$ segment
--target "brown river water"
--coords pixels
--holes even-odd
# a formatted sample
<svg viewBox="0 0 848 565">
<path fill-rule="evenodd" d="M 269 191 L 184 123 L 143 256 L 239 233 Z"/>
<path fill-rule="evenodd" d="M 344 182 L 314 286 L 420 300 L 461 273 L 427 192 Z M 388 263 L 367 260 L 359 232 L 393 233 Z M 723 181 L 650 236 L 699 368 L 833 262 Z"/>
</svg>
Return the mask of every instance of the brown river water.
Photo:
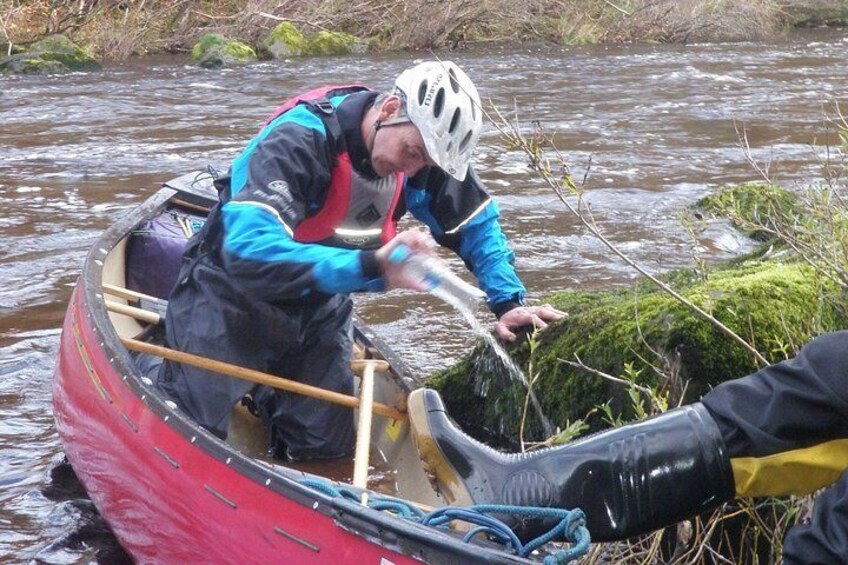
<svg viewBox="0 0 848 565">
<path fill-rule="evenodd" d="M 101 73 L 43 77 L 0 77 L 0 516 L 0 563 L 124 563 L 128 561 L 63 460 L 51 413 L 50 383 L 64 310 L 89 244 L 116 218 L 154 192 L 160 182 L 211 163 L 226 164 L 248 140 L 268 111 L 285 96 L 322 84 L 360 81 L 377 88 L 388 88 L 392 78 L 413 61 L 414 55 L 391 55 L 265 63 L 218 72 L 193 68 L 184 58 L 154 58 L 107 66 Z M 723 258 L 739 252 L 746 245 L 725 228 L 712 229 L 694 244 L 678 221 L 681 209 L 723 184 L 757 179 L 738 145 L 733 120 L 745 125 L 756 157 L 773 161 L 777 181 L 786 186 L 814 181 L 820 174 L 816 156 L 824 153 L 824 107 L 836 99 L 848 112 L 848 32 L 811 32 L 771 42 L 679 46 L 645 45 L 560 48 L 490 46 L 441 56 L 462 64 L 483 95 L 507 112 L 517 107 L 523 121 L 537 120 L 553 132 L 579 178 L 592 157 L 585 190 L 595 216 L 613 242 L 652 270 L 687 265 L 694 245 L 708 258 Z M 533 300 L 572 287 L 604 287 L 628 283 L 635 275 L 586 233 L 528 168 L 524 155 L 507 148 L 490 127 L 477 152 L 477 169 L 501 207 L 504 228 L 517 255 L 516 266 Z M 428 296 L 397 292 L 386 295 L 358 297 L 358 313 L 422 376 L 449 363 L 467 350 L 474 336 L 461 317 Z"/>
</svg>

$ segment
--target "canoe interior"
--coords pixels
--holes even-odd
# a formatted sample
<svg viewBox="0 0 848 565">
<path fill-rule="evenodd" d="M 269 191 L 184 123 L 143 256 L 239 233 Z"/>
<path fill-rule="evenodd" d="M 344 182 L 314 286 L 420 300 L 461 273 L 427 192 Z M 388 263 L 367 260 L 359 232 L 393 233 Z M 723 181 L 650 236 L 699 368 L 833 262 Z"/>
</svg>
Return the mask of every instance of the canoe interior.
<svg viewBox="0 0 848 565">
<path fill-rule="evenodd" d="M 371 432 L 372 439 L 368 489 L 409 500 L 426 507 L 444 506 L 444 501 L 432 487 L 423 469 L 410 435 L 408 421 L 396 421 L 374 414 Z M 260 422 L 238 403 L 233 408 L 227 442 L 227 447 L 244 455 L 274 466 L 281 473 L 321 477 L 342 483 L 349 483 L 352 477 L 353 459 L 326 463 L 308 463 L 292 464 L 269 459 L 266 454 L 268 442 L 267 434 Z M 370 358 L 387 359 L 393 366 L 388 372 L 375 374 L 375 400 L 403 411 L 406 407 L 406 398 L 414 383 L 406 374 L 400 362 L 384 352 L 368 329 L 357 324 L 356 341 L 360 353 Z M 180 212 L 198 213 L 209 202 L 204 201 L 204 193 L 214 195 L 210 181 L 201 186 L 195 181 L 191 184 L 192 193 L 187 193 L 179 183 L 173 181 L 168 184 L 180 189 L 159 213 Z M 127 283 L 127 243 L 134 233 L 129 233 L 107 252 L 102 271 L 103 283 L 125 288 Z M 150 325 L 126 314 L 109 312 L 109 320 L 120 338 L 140 338 L 150 334 Z M 128 304 L 128 300 L 115 296 L 106 296 L 111 301 Z M 164 396 L 150 385 L 150 394 Z M 357 395 L 360 379 L 355 377 Z"/>
</svg>

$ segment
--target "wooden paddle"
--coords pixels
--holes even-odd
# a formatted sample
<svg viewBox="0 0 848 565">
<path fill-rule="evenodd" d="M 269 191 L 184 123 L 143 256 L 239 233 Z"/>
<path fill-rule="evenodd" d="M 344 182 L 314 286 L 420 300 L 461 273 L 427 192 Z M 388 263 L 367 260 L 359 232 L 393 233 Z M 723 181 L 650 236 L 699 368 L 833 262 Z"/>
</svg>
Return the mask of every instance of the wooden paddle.
<svg viewBox="0 0 848 565">
<path fill-rule="evenodd" d="M 309 385 L 289 379 L 215 360 L 128 338 L 121 338 L 122 343 L 130 350 L 154 355 L 172 361 L 186 364 L 232 377 L 269 386 L 352 408 L 360 408 L 360 399 L 354 396 L 327 390 Z M 406 420 L 406 413 L 385 404 L 374 402 L 373 407 L 374 413 L 396 420 Z M 384 363 L 388 364 L 384 361 L 377 361 L 377 364 Z"/>
</svg>

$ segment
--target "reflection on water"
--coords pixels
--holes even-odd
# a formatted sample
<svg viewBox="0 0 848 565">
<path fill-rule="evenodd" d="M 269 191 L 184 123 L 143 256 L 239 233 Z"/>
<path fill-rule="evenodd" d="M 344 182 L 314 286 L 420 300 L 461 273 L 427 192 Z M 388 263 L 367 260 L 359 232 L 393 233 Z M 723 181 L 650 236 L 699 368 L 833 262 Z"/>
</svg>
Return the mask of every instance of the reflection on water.
<svg viewBox="0 0 848 565">
<path fill-rule="evenodd" d="M 411 60 L 406 54 L 265 63 L 215 73 L 197 69 L 174 57 L 133 61 L 96 73 L 49 77 L 2 77 L 0 89 L 0 319 L 0 562 L 119 563 L 126 561 L 70 478 L 51 422 L 50 380 L 63 311 L 88 245 L 111 222 L 154 191 L 160 182 L 210 163 L 226 164 L 240 149 L 270 109 L 286 96 L 316 85 L 354 79 L 384 89 Z M 848 93 L 848 38 L 843 32 L 796 36 L 783 42 L 676 46 L 643 45 L 558 48 L 493 46 L 448 55 L 466 68 L 484 95 L 506 111 L 516 108 L 524 121 L 539 120 L 556 138 L 579 179 L 591 160 L 586 190 L 594 215 L 611 239 L 650 268 L 663 269 L 686 264 L 692 244 L 676 221 L 680 209 L 719 185 L 756 178 L 738 148 L 733 121 L 744 122 L 757 159 L 776 159 L 776 179 L 788 186 L 817 177 L 816 153 L 824 152 L 823 103 Z M 492 128 L 482 138 L 476 166 L 500 204 L 504 228 L 516 252 L 516 266 L 533 299 L 569 286 L 602 287 L 628 282 L 634 275 L 582 231 L 540 181 L 532 178 L 523 155 L 505 148 Z M 445 366 L 468 348 L 472 335 L 461 317 L 431 297 L 402 292 L 359 298 L 358 311 L 419 375 Z M 700 244 L 713 259 L 734 251 L 726 232 L 712 232 Z M 481 322 L 490 325 L 492 317 L 481 313 Z"/>
</svg>

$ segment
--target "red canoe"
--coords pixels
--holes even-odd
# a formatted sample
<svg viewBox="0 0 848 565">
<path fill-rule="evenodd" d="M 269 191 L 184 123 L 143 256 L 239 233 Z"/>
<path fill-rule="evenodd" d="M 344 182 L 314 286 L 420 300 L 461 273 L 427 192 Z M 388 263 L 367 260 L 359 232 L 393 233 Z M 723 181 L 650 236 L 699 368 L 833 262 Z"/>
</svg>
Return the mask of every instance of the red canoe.
<svg viewBox="0 0 848 565">
<path fill-rule="evenodd" d="M 351 487 L 331 481 L 319 471 L 308 472 L 265 459 L 243 440 L 246 434 L 233 432 L 226 443 L 202 429 L 167 401 L 138 369 L 123 340 L 149 334 L 149 321 L 132 308 L 121 314 L 121 307 L 134 304 L 132 291 L 123 294 L 131 269 L 137 278 L 139 264 L 134 266 L 126 245 L 143 224 L 156 217 L 199 214 L 215 200 L 209 181 L 194 174 L 174 180 L 107 230 L 91 248 L 66 313 L 53 388 L 54 419 L 68 459 L 98 509 L 128 553 L 139 563 L 348 563 L 383 565 L 407 563 L 525 563 L 529 562 L 485 541 L 463 542 L 459 532 L 426 526 L 319 490 L 305 479 L 321 480 L 335 487 Z M 405 421 L 374 415 L 371 431 L 372 453 L 383 454 L 385 467 L 392 469 L 380 482 L 391 483 L 388 494 L 422 507 L 444 505 L 422 469 Z M 361 325 L 356 336 L 372 357 L 389 360 L 392 369 L 376 375 L 374 401 L 403 412 L 411 381 L 403 375 L 403 366 Z M 241 412 L 233 419 L 249 431 L 258 425 Z M 178 223 L 185 228 L 190 222 L 184 218 Z"/>
</svg>

